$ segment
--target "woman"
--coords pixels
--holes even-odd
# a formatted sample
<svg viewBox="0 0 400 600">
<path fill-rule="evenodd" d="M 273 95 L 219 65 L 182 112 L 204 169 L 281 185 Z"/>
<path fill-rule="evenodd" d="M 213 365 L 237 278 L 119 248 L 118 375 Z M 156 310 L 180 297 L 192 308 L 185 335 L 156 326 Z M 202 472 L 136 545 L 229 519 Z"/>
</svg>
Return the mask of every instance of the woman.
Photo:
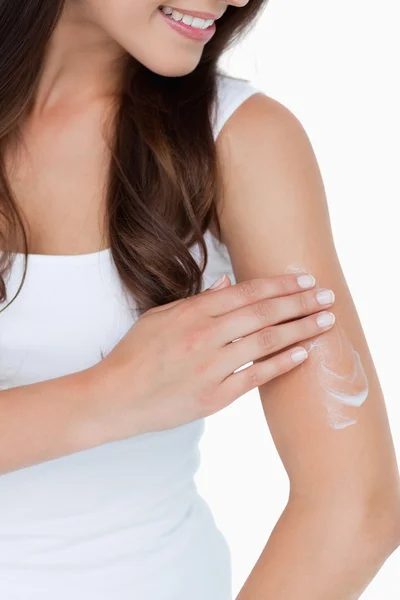
<svg viewBox="0 0 400 600">
<path fill-rule="evenodd" d="M 231 600 L 231 566 L 228 546 L 194 483 L 204 419 L 258 386 L 265 414 L 291 483 L 289 502 L 238 599 L 354 600 L 398 544 L 400 535 L 398 472 L 382 394 L 373 363 L 334 249 L 323 188 L 312 149 L 300 124 L 288 110 L 249 83 L 220 74 L 216 62 L 226 47 L 252 24 L 263 6 L 262 0 L 246 0 L 169 7 L 136 0 L 19 0 L 2 0 L 0 7 L 1 270 L 0 369 L 3 390 L 0 395 L 0 596 L 6 600 L 112 600 Z M 210 286 L 225 271 L 230 278 Z M 211 11 L 192 20 L 195 10 Z"/>
</svg>

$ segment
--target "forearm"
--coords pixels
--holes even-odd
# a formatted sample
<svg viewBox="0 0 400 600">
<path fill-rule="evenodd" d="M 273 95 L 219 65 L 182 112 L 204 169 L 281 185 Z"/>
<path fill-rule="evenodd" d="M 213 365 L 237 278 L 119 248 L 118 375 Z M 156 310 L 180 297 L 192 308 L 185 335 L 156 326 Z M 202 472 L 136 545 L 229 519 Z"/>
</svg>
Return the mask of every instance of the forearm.
<svg viewBox="0 0 400 600">
<path fill-rule="evenodd" d="M 382 519 L 377 518 L 373 526 L 368 516 L 363 522 L 359 511 L 340 510 L 339 505 L 331 510 L 310 506 L 306 508 L 289 502 L 277 523 L 264 549 L 250 575 L 235 600 L 357 600 L 395 548 L 393 536 L 396 528 L 390 522 L 390 518 L 382 512 Z"/>
<path fill-rule="evenodd" d="M 109 441 L 105 429 L 100 426 L 99 408 L 102 404 L 99 400 L 100 386 L 97 386 L 93 376 L 94 371 L 88 369 L 83 371 L 33 384 L 6 389 L 0 392 L 0 475 L 96 446 Z"/>
</svg>

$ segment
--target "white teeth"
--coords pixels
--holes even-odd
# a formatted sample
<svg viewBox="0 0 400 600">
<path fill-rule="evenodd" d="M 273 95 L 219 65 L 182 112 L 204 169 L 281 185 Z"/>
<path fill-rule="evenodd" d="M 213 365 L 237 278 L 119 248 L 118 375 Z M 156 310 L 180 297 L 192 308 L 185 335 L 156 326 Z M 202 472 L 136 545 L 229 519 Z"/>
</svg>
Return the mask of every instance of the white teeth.
<svg viewBox="0 0 400 600">
<path fill-rule="evenodd" d="M 174 20 L 178 21 L 182 20 L 183 16 L 184 16 L 183 13 L 179 12 L 180 11 L 173 10 L 172 14 L 171 15 Z"/>
<path fill-rule="evenodd" d="M 181 20 L 186 24 L 189 25 L 191 25 L 194 20 L 194 17 L 184 14 Z"/>
<path fill-rule="evenodd" d="M 161 10 L 176 21 L 181 21 L 187 25 L 200 29 L 206 29 L 214 23 L 214 20 L 210 19 L 207 20 L 191 16 L 172 9 L 171 7 L 161 6 Z"/>
</svg>

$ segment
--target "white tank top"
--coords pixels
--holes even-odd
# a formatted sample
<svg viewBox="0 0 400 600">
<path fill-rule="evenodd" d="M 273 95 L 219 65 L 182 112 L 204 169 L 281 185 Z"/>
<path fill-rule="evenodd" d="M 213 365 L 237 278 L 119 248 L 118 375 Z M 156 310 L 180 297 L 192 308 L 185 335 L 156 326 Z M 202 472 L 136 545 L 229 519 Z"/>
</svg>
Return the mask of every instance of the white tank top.
<svg viewBox="0 0 400 600">
<path fill-rule="evenodd" d="M 226 540 L 216 525 L 209 506 L 197 490 L 194 478 L 200 463 L 199 442 L 204 430 L 204 418 L 173 429 L 141 435 L 78 452 L 0 476 L 0 599 L 8 600 L 232 600 L 230 552 Z M 121 284 L 109 249 L 85 255 L 30 255 L 26 279 L 19 295 L 0 316 L 0 389 L 35 383 L 85 369 L 95 364 L 118 343 L 135 321 L 134 302 Z M 215 138 L 229 117 L 241 103 L 254 93 L 263 92 L 246 81 L 233 79 L 224 75 L 218 80 L 218 99 L 212 122 Z M 227 248 L 208 231 L 204 234 L 210 252 L 202 289 L 206 288 L 224 271 L 235 281 Z M 21 282 L 24 260 L 22 254 L 18 254 L 7 282 L 8 302 L 13 298 Z M 195 245 L 190 252 L 200 261 L 199 246 Z"/>
</svg>

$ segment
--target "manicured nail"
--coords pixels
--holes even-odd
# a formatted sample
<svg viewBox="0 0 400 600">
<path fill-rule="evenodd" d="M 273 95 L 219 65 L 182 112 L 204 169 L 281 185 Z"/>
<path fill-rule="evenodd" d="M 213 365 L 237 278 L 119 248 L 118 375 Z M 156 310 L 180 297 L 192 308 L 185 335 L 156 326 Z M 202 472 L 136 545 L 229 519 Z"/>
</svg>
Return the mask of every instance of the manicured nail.
<svg viewBox="0 0 400 600">
<path fill-rule="evenodd" d="M 210 284 L 210 289 L 214 289 L 221 285 L 225 278 L 225 274 L 222 274 L 211 286 Z"/>
<path fill-rule="evenodd" d="M 322 328 L 325 327 L 332 325 L 335 321 L 335 316 L 334 314 L 330 312 L 325 312 L 327 313 L 321 313 L 317 318 L 317 325 Z"/>
<path fill-rule="evenodd" d="M 308 353 L 304 348 L 300 348 L 295 350 L 291 353 L 291 358 L 293 362 L 298 363 L 303 361 L 308 357 Z"/>
<path fill-rule="evenodd" d="M 335 296 L 332 290 L 327 289 L 319 291 L 316 295 L 316 298 L 319 303 L 319 304 L 324 305 L 333 303 L 335 299 Z"/>
<path fill-rule="evenodd" d="M 305 288 L 310 288 L 314 286 L 316 281 L 314 277 L 309 274 L 305 274 L 307 275 L 302 275 L 298 277 L 297 276 L 297 281 L 300 287 Z"/>
</svg>

